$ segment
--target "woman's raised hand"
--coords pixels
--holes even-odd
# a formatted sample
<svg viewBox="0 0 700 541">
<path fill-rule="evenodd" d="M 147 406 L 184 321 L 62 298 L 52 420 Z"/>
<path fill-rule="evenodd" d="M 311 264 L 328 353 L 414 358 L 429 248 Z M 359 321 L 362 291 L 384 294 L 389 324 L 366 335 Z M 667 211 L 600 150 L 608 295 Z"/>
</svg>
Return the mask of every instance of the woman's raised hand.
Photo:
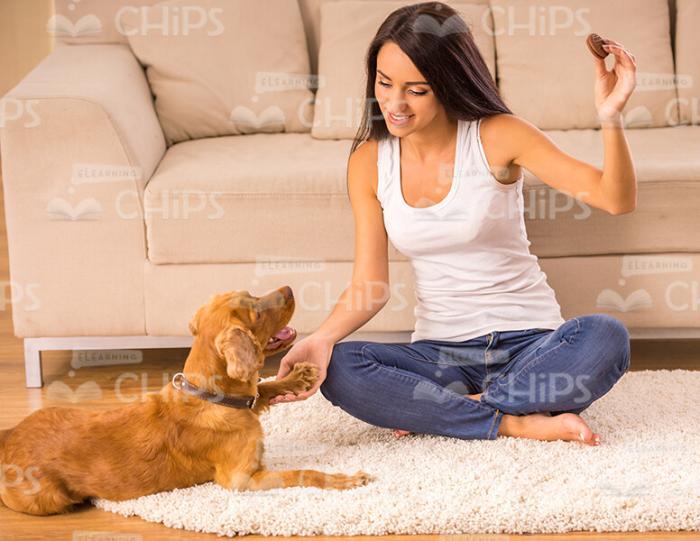
<svg viewBox="0 0 700 541">
<path fill-rule="evenodd" d="M 608 52 L 614 55 L 615 63 L 612 70 L 608 71 L 603 58 L 593 57 L 596 65 L 595 102 L 599 117 L 603 123 L 608 120 L 613 121 L 619 118 L 624 107 L 636 86 L 636 70 L 637 66 L 635 56 L 625 49 L 623 45 L 613 40 L 607 39 L 607 43 L 601 46 Z"/>
</svg>

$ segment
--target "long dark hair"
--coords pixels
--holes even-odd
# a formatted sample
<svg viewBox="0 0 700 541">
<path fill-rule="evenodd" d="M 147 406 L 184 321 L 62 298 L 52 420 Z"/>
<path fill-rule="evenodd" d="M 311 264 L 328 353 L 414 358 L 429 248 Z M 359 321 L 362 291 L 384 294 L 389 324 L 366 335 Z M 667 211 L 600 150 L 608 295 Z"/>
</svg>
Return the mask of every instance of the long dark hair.
<svg viewBox="0 0 700 541">
<path fill-rule="evenodd" d="M 380 26 L 368 49 L 366 56 L 366 71 L 367 81 L 364 110 L 361 123 L 353 142 L 350 154 L 366 139 L 382 140 L 390 136 L 375 96 L 375 84 L 378 52 L 387 41 L 394 41 L 411 60 L 430 85 L 436 97 L 445 109 L 448 117 L 468 121 L 501 113 L 513 113 L 502 100 L 496 85 L 466 23 L 453 8 L 443 2 L 433 1 L 404 6 L 392 12 Z"/>
</svg>

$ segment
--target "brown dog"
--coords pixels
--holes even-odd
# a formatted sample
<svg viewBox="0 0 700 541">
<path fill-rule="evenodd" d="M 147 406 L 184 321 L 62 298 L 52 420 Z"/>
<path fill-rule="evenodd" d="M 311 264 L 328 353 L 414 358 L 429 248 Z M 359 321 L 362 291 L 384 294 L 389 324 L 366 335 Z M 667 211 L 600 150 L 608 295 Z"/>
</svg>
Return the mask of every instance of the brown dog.
<svg viewBox="0 0 700 541">
<path fill-rule="evenodd" d="M 143 401 L 108 411 L 92 412 L 74 408 L 50 407 L 34 412 L 12 429 L 0 432 L 0 499 L 8 508 L 29 514 L 43 515 L 69 511 L 73 505 L 92 497 L 118 501 L 213 481 L 227 489 L 258 490 L 299 486 L 344 489 L 365 485 L 373 478 L 360 470 L 353 475 L 329 474 L 312 470 L 268 471 L 263 464 L 263 434 L 258 415 L 269 407 L 268 400 L 276 395 L 307 391 L 317 379 L 317 369 L 312 364 L 298 363 L 286 378 L 259 384 L 258 372 L 263 366 L 265 357 L 289 347 L 296 337 L 296 331 L 287 325 L 294 311 L 293 291 L 286 285 L 261 297 L 253 297 L 246 291 L 235 291 L 214 296 L 208 304 L 199 308 L 188 326 L 195 339 L 182 372 L 158 392 L 147 395 Z"/>
</svg>

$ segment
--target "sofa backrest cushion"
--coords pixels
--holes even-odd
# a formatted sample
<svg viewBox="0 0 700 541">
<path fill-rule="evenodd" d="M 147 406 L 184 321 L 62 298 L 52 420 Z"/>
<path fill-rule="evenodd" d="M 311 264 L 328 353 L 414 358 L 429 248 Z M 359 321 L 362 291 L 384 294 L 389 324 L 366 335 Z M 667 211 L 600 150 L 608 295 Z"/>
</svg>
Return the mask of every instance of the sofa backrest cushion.
<svg viewBox="0 0 700 541">
<path fill-rule="evenodd" d="M 680 112 L 680 120 L 682 124 L 691 124 L 700 125 L 700 0 L 677 0 L 677 20 L 675 48 L 676 52 L 676 71 L 678 79 L 678 89 Z"/>
<path fill-rule="evenodd" d="M 323 8 L 326 4 L 330 4 L 347 1 L 345 0 L 298 0 L 303 16 L 306 33 L 311 65 L 313 73 L 318 73 L 318 59 L 320 50 L 322 21 L 321 13 Z M 457 0 L 461 3 L 480 4 L 478 5 L 489 6 L 489 0 Z M 388 1 L 386 0 L 356 0 L 371 3 Z M 404 2 L 407 4 L 420 2 L 420 0 L 416 0 L 412 2 Z M 452 0 L 448 0 L 444 3 L 453 4 Z"/>
<path fill-rule="evenodd" d="M 124 15 L 122 23 L 134 54 L 145 67 L 149 83 L 155 98 L 155 107 L 168 143 L 207 137 L 265 132 L 309 132 L 313 115 L 313 94 L 308 88 L 309 65 L 302 20 L 297 2 L 281 0 L 197 0 L 195 10 L 191 0 L 168 0 Z"/>
<path fill-rule="evenodd" d="M 55 37 L 57 41 L 74 44 L 85 43 L 105 43 L 112 42 L 127 43 L 126 37 L 122 31 L 122 19 L 126 14 L 143 6 L 151 6 L 161 0 L 79 0 L 54 0 L 56 15 L 49 23 L 47 28 Z M 317 73 L 318 54 L 320 45 L 321 7 L 325 4 L 344 0 L 297 0 L 300 8 L 305 29 L 312 73 Z M 474 3 L 488 5 L 489 0 L 465 0 Z M 362 0 L 368 2 L 383 1 L 385 0 Z M 191 5 L 197 5 L 197 0 L 192 0 Z M 253 4 L 256 0 L 250 0 Z"/>
<path fill-rule="evenodd" d="M 506 103 L 513 111 L 542 129 L 561 130 L 600 127 L 595 106 L 594 88 L 596 75 L 593 57 L 585 45 L 587 35 L 593 32 L 620 43 L 635 55 L 637 63 L 637 87 L 623 110 L 625 126 L 636 128 L 672 126 L 678 123 L 677 95 L 674 79 L 674 64 L 671 45 L 669 7 L 666 0 L 492 0 L 500 91 Z M 613 54 L 605 60 L 609 70 L 614 64 Z"/>
<path fill-rule="evenodd" d="M 319 139 L 353 139 L 360 125 L 365 99 L 366 76 L 365 57 L 370 43 L 384 19 L 393 11 L 403 6 L 415 4 L 414 0 L 368 2 L 364 0 L 353 0 L 337 2 L 327 2 L 322 6 L 321 47 L 319 54 L 318 85 L 315 102 L 312 136 Z M 487 4 L 446 2 L 452 6 L 466 22 L 494 80 L 495 78 L 495 58 L 492 22 Z"/>
<path fill-rule="evenodd" d="M 56 15 L 47 23 L 47 29 L 54 34 L 56 40 L 68 43 L 85 43 L 128 42 L 122 28 L 122 20 L 125 15 L 136 10 L 141 6 L 154 5 L 158 0 L 76 0 L 55 0 Z M 596 29 L 591 25 L 591 30 L 603 34 L 602 28 L 613 26 L 610 37 L 621 42 L 634 52 L 638 61 L 638 86 L 628 104 L 627 113 L 634 113 L 627 120 L 634 121 L 634 114 L 645 111 L 634 104 L 646 97 L 639 97 L 643 92 L 640 88 L 642 81 L 639 75 L 645 73 L 652 78 L 659 75 L 641 54 L 635 38 L 632 42 L 622 39 L 622 33 L 618 29 L 618 23 L 626 27 L 628 17 L 636 22 L 638 12 L 647 13 L 652 6 L 656 10 L 660 4 L 656 1 L 598 0 L 598 5 L 604 5 L 606 16 L 600 23 L 596 20 Z M 321 28 L 321 9 L 323 5 L 345 0 L 298 0 L 305 30 L 311 73 L 317 73 Z M 676 40 L 677 52 L 681 53 L 680 63 L 685 66 L 692 61 L 698 38 L 692 33 L 694 28 L 691 22 L 683 26 L 685 19 L 678 16 L 678 27 L 690 28 L 690 33 L 685 29 Z M 671 21 L 675 21 L 676 1 L 679 5 L 679 12 L 687 13 L 699 0 L 667 0 L 670 7 L 668 11 Z M 555 1 L 556 5 L 573 5 L 579 9 L 589 10 L 595 0 L 569 0 L 565 2 Z M 590 109 L 593 103 L 592 85 L 586 89 L 589 111 L 582 124 L 590 124 Z M 577 105 L 570 100 L 561 100 L 557 98 L 561 102 L 555 110 L 567 106 L 570 110 L 567 116 L 574 114 Z M 688 93 L 679 89 L 681 110 L 687 123 L 689 116 L 688 109 L 683 110 L 683 96 L 687 100 Z M 576 56 L 590 63 L 590 59 L 583 53 L 586 48 L 576 45 Z M 546 101 L 549 108 L 554 104 L 549 100 L 545 100 L 540 87 L 535 91 L 540 102 Z M 645 122 L 641 120 L 628 123 L 629 127 L 646 126 Z M 700 82 L 693 82 L 694 93 L 690 98 L 699 94 Z M 685 61 L 682 56 L 689 38 L 693 48 L 685 52 Z M 492 0 L 496 13 L 501 9 L 499 0 Z M 537 8 L 543 10 L 547 0 L 537 1 Z M 478 4 L 489 5 L 489 0 L 470 0 Z M 656 40 L 652 44 L 645 35 L 644 42 L 657 49 Z M 577 77 L 573 71 L 565 75 L 570 79 Z M 658 20 L 661 25 L 670 19 L 662 17 Z M 668 124 L 673 125 L 673 107 L 669 106 L 671 110 L 671 120 Z M 572 124 L 568 122 L 556 122 L 559 126 Z M 692 73 L 689 68 L 682 68 L 686 74 Z M 361 0 L 370 3 L 384 0 Z M 535 69 L 538 67 L 528 64 L 527 69 Z M 654 91 L 659 103 L 666 98 L 658 99 L 658 94 Z M 196 5 L 197 0 L 193 0 L 190 5 Z M 654 114 L 658 121 L 659 111 Z M 496 48 L 498 52 L 499 43 L 497 39 Z M 669 75 L 667 70 L 662 76 Z M 666 46 L 662 44 L 662 48 L 666 51 Z M 593 74 L 592 65 L 589 74 Z M 661 52 L 666 57 L 668 52 Z M 550 64 L 553 57 L 548 57 Z"/>
<path fill-rule="evenodd" d="M 49 29 L 59 41 L 71 43 L 94 43 L 117 42 L 126 43 L 126 38 L 119 30 L 119 20 L 124 12 L 145 5 L 151 5 L 160 0 L 79 0 L 54 0 L 56 12 L 59 17 L 59 24 L 49 24 Z M 312 72 L 317 73 L 317 61 L 320 44 L 321 20 L 321 7 L 326 3 L 344 0 L 298 0 L 305 28 Z M 668 0 L 671 13 L 675 13 L 675 0 Z M 473 3 L 489 5 L 489 0 L 469 0 Z M 383 0 L 363 0 L 370 2 Z M 89 18 L 81 22 L 85 17 Z"/>
</svg>

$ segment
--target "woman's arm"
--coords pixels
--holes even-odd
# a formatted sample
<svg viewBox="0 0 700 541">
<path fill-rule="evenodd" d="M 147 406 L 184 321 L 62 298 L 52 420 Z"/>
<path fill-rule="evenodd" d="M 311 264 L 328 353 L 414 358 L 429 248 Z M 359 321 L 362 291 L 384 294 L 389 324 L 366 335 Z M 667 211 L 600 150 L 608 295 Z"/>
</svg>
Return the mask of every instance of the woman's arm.
<svg viewBox="0 0 700 541">
<path fill-rule="evenodd" d="M 624 132 L 621 112 L 636 86 L 636 61 L 634 55 L 624 49 L 621 44 L 613 40 L 608 40 L 609 44 L 602 47 L 615 56 L 615 65 L 611 71 L 607 70 L 604 60 L 594 56 L 597 77 L 595 86 L 596 104 L 604 141 L 604 167 L 601 181 L 602 189 L 609 201 L 621 212 L 630 212 L 636 208 L 637 196 L 637 180 Z"/>
<path fill-rule="evenodd" d="M 636 175 L 623 129 L 621 115 L 619 114 L 612 117 L 601 118 L 601 127 L 604 143 L 604 166 L 600 182 L 603 196 L 614 210 L 614 214 L 619 214 L 631 212 L 636 208 L 637 200 L 637 182 Z"/>
<path fill-rule="evenodd" d="M 331 342 L 336 343 L 361 327 L 379 312 L 390 298 L 388 268 L 388 240 L 384 225 L 382 209 L 376 196 L 377 174 L 377 143 L 372 141 L 366 141 L 360 145 L 350 157 L 348 165 L 348 190 L 355 221 L 355 238 L 354 263 L 351 283 L 341 295 L 330 315 L 313 334 L 325 338 Z"/>
<path fill-rule="evenodd" d="M 633 55 L 616 42 L 609 40 L 611 44 L 604 47 L 617 57 L 613 70 L 608 71 L 603 60 L 595 56 L 597 78 L 595 86 L 595 99 L 604 145 L 604 164 L 602 170 L 575 158 L 564 152 L 545 134 L 534 125 L 513 115 L 498 115 L 498 122 L 504 123 L 502 129 L 513 135 L 511 140 L 514 146 L 512 163 L 525 167 L 546 184 L 590 205 L 615 215 L 634 211 L 637 201 L 637 179 L 623 128 L 622 111 L 636 85 L 636 62 Z"/>
</svg>

